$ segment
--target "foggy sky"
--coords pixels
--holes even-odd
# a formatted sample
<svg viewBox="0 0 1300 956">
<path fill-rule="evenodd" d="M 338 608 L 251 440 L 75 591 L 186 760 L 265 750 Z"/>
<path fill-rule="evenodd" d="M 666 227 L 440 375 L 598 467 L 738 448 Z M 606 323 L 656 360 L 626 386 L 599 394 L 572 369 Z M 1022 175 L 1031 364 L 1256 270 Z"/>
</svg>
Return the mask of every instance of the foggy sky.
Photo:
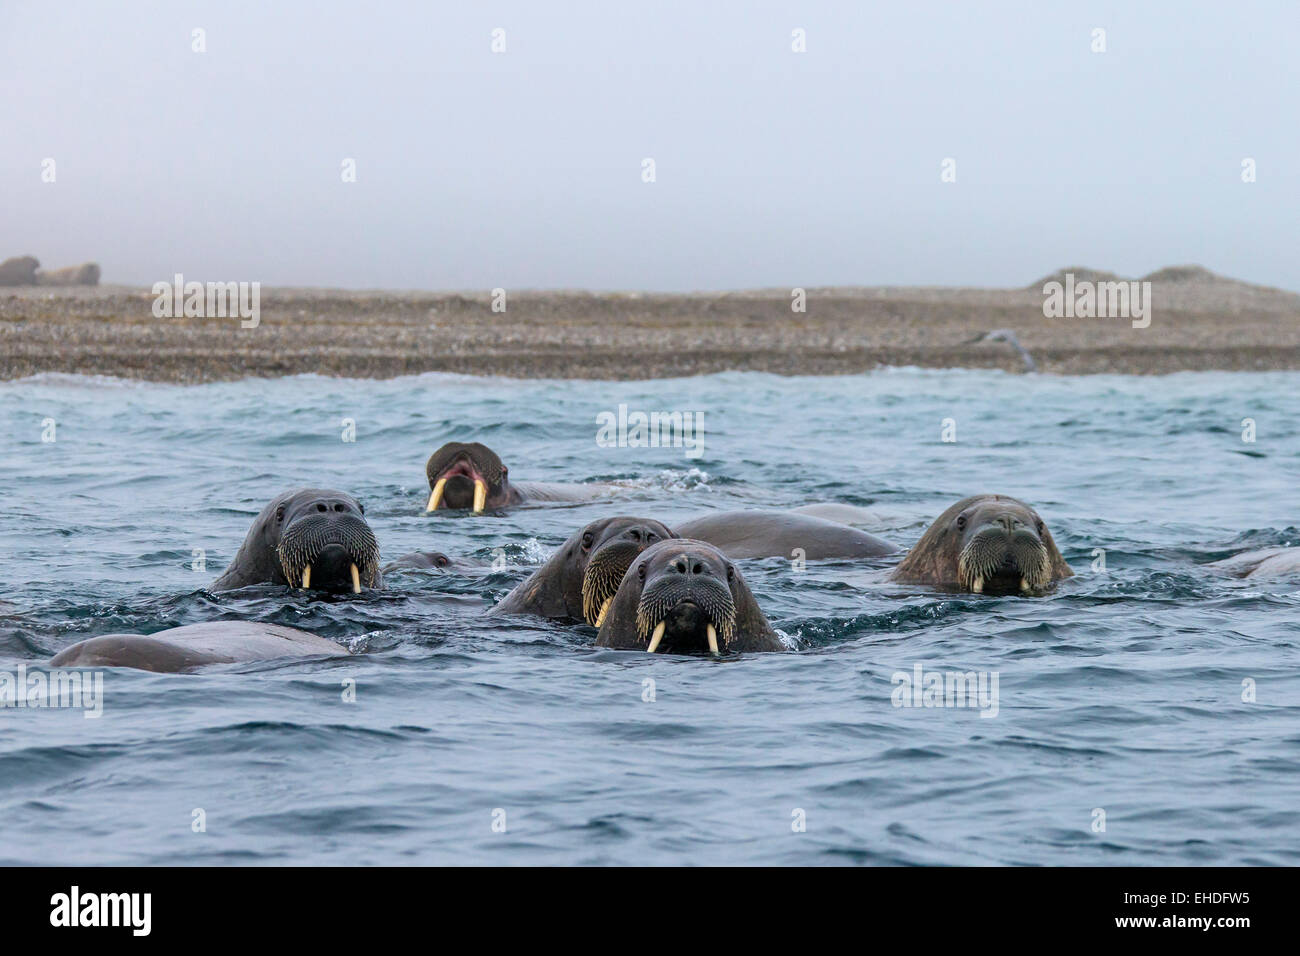
<svg viewBox="0 0 1300 956">
<path fill-rule="evenodd" d="M 672 290 L 876 284 L 1023 285 L 1066 264 L 1139 275 L 1168 264 L 1198 263 L 1233 277 L 1299 290 L 1300 3 L 868 2 L 386 2 L 235 0 L 204 2 L 0 0 L 0 257 L 31 253 L 47 268 L 98 260 L 106 282 L 148 285 L 181 272 L 189 279 L 366 288 L 626 288 Z M 1257 183 L 1240 181 L 1244 157 L 1257 161 Z M 956 159 L 957 182 L 939 181 L 944 158 Z M 1093 28 L 1105 28 L 1107 53 L 1091 52 Z M 807 53 L 791 52 L 793 29 L 806 30 Z M 343 159 L 356 159 L 357 182 L 341 182 Z M 496 27 L 505 29 L 506 53 L 490 51 Z M 44 159 L 55 159 L 56 182 L 40 181 Z M 645 157 L 655 160 L 657 182 L 641 181 Z M 206 53 L 192 52 L 193 29 L 205 30 Z"/>
</svg>

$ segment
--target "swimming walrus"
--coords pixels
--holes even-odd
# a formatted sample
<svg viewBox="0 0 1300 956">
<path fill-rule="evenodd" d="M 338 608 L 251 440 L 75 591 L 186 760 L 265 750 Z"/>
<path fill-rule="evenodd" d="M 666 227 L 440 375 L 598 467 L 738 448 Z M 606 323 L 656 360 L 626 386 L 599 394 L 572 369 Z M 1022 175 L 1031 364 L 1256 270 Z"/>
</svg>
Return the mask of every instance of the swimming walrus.
<svg viewBox="0 0 1300 956">
<path fill-rule="evenodd" d="M 976 495 L 957 502 L 938 517 L 890 576 L 893 581 L 931 585 L 984 594 L 1039 593 L 1054 581 L 1073 576 L 1044 522 L 1030 506 L 1016 499 L 1000 495 Z"/>
<path fill-rule="evenodd" d="M 1207 566 L 1238 577 L 1254 579 L 1281 577 L 1300 575 L 1300 548 L 1276 546 L 1245 552 L 1214 563 Z"/>
<path fill-rule="evenodd" d="M 61 651 L 50 662 L 50 667 L 127 667 L 163 673 L 181 672 L 206 665 L 283 658 L 348 656 L 348 651 L 336 643 L 301 630 L 280 625 L 250 622 L 224 621 L 194 624 L 169 629 L 152 634 L 111 634 L 82 641 Z"/>
<path fill-rule="evenodd" d="M 655 520 L 620 516 L 593 521 L 573 534 L 548 561 L 517 586 L 490 610 L 489 614 L 529 614 L 556 620 L 583 622 L 599 627 L 627 569 L 639 554 L 658 542 L 676 537 L 665 525 Z"/>
<path fill-rule="evenodd" d="M 869 558 L 894 553 L 898 549 L 888 542 L 868 533 L 841 523 L 806 514 L 762 511 L 741 511 L 705 515 L 676 525 L 675 530 L 679 536 L 709 542 L 733 559 L 776 557 L 800 557 L 810 560 L 841 558 Z"/>
<path fill-rule="evenodd" d="M 349 591 L 359 593 L 362 587 L 382 588 L 378 544 L 364 516 L 364 507 L 349 494 L 329 489 L 298 489 L 282 493 L 265 506 L 254 521 L 234 560 L 210 588 L 214 591 L 230 590 L 264 582 L 333 592 Z"/>
<path fill-rule="evenodd" d="M 409 569 L 435 569 L 444 570 L 452 568 L 461 563 L 442 552 L 431 551 L 407 553 L 382 566 L 381 573 L 386 574 L 391 572 Z"/>
<path fill-rule="evenodd" d="M 430 490 L 426 511 L 431 512 L 440 509 L 471 509 L 477 514 L 488 508 L 498 509 L 531 501 L 585 501 L 607 493 L 612 486 L 596 484 L 581 485 L 527 482 L 514 483 L 509 480 L 508 469 L 497 454 L 481 443 L 448 442 L 433 452 L 426 464 L 426 474 Z"/>
<path fill-rule="evenodd" d="M 596 644 L 601 647 L 671 653 L 705 653 L 779 651 L 786 649 L 764 616 L 738 569 L 714 545 L 690 539 L 669 539 L 646 549 L 625 573 L 598 633 Z"/>
</svg>

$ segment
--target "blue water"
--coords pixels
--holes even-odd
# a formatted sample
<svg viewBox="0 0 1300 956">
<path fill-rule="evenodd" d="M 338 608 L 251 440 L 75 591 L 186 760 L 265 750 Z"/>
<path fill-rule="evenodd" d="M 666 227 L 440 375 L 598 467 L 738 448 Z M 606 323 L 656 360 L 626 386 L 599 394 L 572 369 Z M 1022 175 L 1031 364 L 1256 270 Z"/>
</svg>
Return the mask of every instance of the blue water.
<svg viewBox="0 0 1300 956">
<path fill-rule="evenodd" d="M 1300 542 L 1300 374 L 1183 374 L 1160 378 L 1011 376 L 992 372 L 895 370 L 854 377 L 786 378 L 746 373 L 644 383 L 522 382 L 431 375 L 383 382 L 306 377 L 189 387 L 58 377 L 0 384 L 0 581 L 0 671 L 33 665 L 86 636 L 237 617 L 291 624 L 363 651 L 344 661 L 257 663 L 180 676 L 109 670 L 101 719 L 72 710 L 0 710 L 0 862 L 53 864 L 460 863 L 1300 864 L 1300 582 L 1225 579 L 1204 565 L 1245 548 Z M 1016 495 L 1037 506 L 1077 574 L 1045 598 L 954 596 L 886 583 L 880 566 L 836 561 L 796 570 L 782 558 L 741 563 L 762 608 L 797 651 L 717 661 L 593 650 L 594 632 L 535 621 L 488 619 L 482 614 L 581 523 L 615 512 L 676 519 L 708 510 L 842 501 L 871 509 L 876 532 L 908 546 L 952 500 L 985 490 Z M 226 565 L 264 501 L 293 485 L 337 486 L 362 498 L 386 559 L 430 547 L 483 562 L 463 572 L 413 571 L 388 576 L 388 590 L 345 600 L 275 590 L 219 596 L 203 590 Z M 424 458 L 449 439 L 484 441 L 503 454 L 516 480 L 612 480 L 627 488 L 617 500 L 522 508 L 500 516 L 424 515 Z M 635 409 L 703 410 L 705 451 L 597 447 L 595 416 L 623 402 Z M 894 707 L 892 674 L 922 668 L 998 673 L 999 710 Z M 943 418 L 955 419 L 957 442 L 940 441 Z M 1256 420 L 1257 441 L 1241 441 L 1245 417 Z M 343 419 L 355 420 L 356 442 L 342 442 Z M 41 442 L 44 419 L 55 420 L 55 442 Z M 1244 680 L 1254 681 L 1257 701 L 1242 701 Z"/>
</svg>

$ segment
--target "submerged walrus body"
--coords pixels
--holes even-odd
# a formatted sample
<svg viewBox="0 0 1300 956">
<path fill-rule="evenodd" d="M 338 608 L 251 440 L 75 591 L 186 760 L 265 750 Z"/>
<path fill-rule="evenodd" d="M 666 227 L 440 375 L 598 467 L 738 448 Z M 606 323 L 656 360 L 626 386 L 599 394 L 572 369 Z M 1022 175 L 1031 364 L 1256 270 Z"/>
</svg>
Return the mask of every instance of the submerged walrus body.
<svg viewBox="0 0 1300 956">
<path fill-rule="evenodd" d="M 345 649 L 331 641 L 294 628 L 271 624 L 240 622 L 208 622 L 169 629 L 149 635 L 133 634 L 111 634 L 82 641 L 60 652 L 50 662 L 51 667 L 126 667 L 164 673 L 182 672 L 208 665 L 285 658 L 329 657 L 349 656 Z"/>
<path fill-rule="evenodd" d="M 534 615 L 554 620 L 583 622 L 599 627 L 625 573 L 637 556 L 656 543 L 677 536 L 660 522 L 649 519 L 620 516 L 593 521 L 573 534 L 546 563 L 516 587 L 491 610 L 490 614 Z"/>
<path fill-rule="evenodd" d="M 378 544 L 365 518 L 363 506 L 349 494 L 329 489 L 299 489 L 282 493 L 266 505 L 256 518 L 230 567 L 211 585 L 214 591 L 231 590 L 255 584 L 268 583 L 317 590 L 359 593 L 363 587 L 382 588 Z"/>
<path fill-rule="evenodd" d="M 1044 522 L 1030 506 L 1016 499 L 1000 495 L 977 495 L 959 501 L 940 515 L 894 571 L 891 580 L 987 594 L 1039 594 L 1053 583 L 1072 575 Z"/>
<path fill-rule="evenodd" d="M 555 501 L 562 502 L 585 501 L 608 494 L 613 486 L 598 484 L 575 484 L 510 482 L 508 468 L 494 451 L 480 443 L 449 442 L 437 449 L 426 462 L 426 475 L 430 490 L 426 511 L 431 512 L 443 509 L 468 509 L 477 514 L 487 510 L 497 510 L 529 502 Z"/>
<path fill-rule="evenodd" d="M 1254 579 L 1300 576 L 1300 548 L 1279 546 L 1246 552 L 1213 563 L 1208 567 L 1239 577 Z"/>
<path fill-rule="evenodd" d="M 714 546 L 697 540 L 671 539 L 646 549 L 626 572 L 600 627 L 596 644 L 601 647 L 679 654 L 778 651 L 787 649 L 766 619 L 736 566 Z"/>
<path fill-rule="evenodd" d="M 802 513 L 755 511 L 741 511 L 707 515 L 678 524 L 675 529 L 680 536 L 708 542 L 733 559 L 776 557 L 809 559 L 868 558 L 894 553 L 897 549 L 889 542 L 868 533 L 841 523 Z"/>
</svg>

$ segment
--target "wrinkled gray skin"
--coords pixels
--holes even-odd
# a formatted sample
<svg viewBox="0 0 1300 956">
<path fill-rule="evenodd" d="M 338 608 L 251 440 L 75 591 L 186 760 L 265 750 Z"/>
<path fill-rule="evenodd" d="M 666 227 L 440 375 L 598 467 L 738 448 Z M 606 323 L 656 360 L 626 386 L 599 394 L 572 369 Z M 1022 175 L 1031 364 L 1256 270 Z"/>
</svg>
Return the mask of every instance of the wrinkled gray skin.
<svg viewBox="0 0 1300 956">
<path fill-rule="evenodd" d="M 593 521 L 573 534 L 548 561 L 517 586 L 488 613 L 494 615 L 533 615 L 560 621 L 595 624 L 594 614 L 588 615 L 584 608 L 583 582 L 593 560 L 599 568 L 608 566 L 626 569 L 636 556 L 655 543 L 675 537 L 674 533 L 660 522 L 642 518 L 619 516 Z M 622 577 L 621 572 L 599 593 L 592 596 L 597 613 L 605 597 L 613 596 Z"/>
<path fill-rule="evenodd" d="M 510 481 L 508 468 L 494 451 L 481 443 L 448 442 L 433 452 L 426 463 L 426 476 L 431 495 L 425 507 L 432 502 L 432 493 L 439 479 L 447 479 L 437 510 L 472 509 L 476 480 L 481 480 L 487 487 L 485 510 L 493 511 L 529 502 L 546 502 L 585 501 L 608 494 L 612 486 L 601 484 L 570 484 Z"/>
<path fill-rule="evenodd" d="M 647 651 L 658 619 L 666 622 L 665 632 L 657 653 L 708 653 L 705 624 L 712 622 L 717 627 L 720 653 L 779 651 L 787 650 L 766 619 L 736 566 L 715 547 L 705 542 L 686 539 L 671 539 L 652 546 L 642 553 L 625 574 L 605 620 L 599 630 L 596 643 L 600 647 Z M 716 610 L 724 602 L 735 610 L 728 624 Z M 654 607 L 654 595 L 664 596 Z"/>
<path fill-rule="evenodd" d="M 1272 547 L 1246 552 L 1211 564 L 1207 567 L 1239 577 L 1258 579 L 1293 576 L 1300 576 L 1300 548 Z"/>
<path fill-rule="evenodd" d="M 126 667 L 164 673 L 182 672 L 207 665 L 285 658 L 330 657 L 349 656 L 345 649 L 331 641 L 297 629 L 271 624 L 229 621 L 194 624 L 161 631 L 151 635 L 129 634 L 111 634 L 82 641 L 60 652 L 50 662 L 51 667 Z"/>
<path fill-rule="evenodd" d="M 282 539 L 294 531 L 295 522 L 304 522 L 322 529 L 314 537 L 318 544 L 329 549 L 313 567 L 310 589 L 350 592 L 352 588 L 345 552 L 362 550 L 366 553 L 351 553 L 361 569 L 362 587 L 382 588 L 382 577 L 378 565 L 378 548 L 358 549 L 357 542 L 362 533 L 373 543 L 373 536 L 364 517 L 364 508 L 354 497 L 340 491 L 325 489 L 298 489 L 282 493 L 267 504 L 255 519 L 234 560 L 210 588 L 214 591 L 230 590 L 261 583 L 300 586 L 300 579 L 289 580 L 278 549 Z"/>
<path fill-rule="evenodd" d="M 840 558 L 870 558 L 894 553 L 897 549 L 889 542 L 861 530 L 811 515 L 784 512 L 742 511 L 707 515 L 677 524 L 675 530 L 681 537 L 701 540 L 712 544 L 732 559 L 776 557 L 816 560 Z"/>
</svg>

